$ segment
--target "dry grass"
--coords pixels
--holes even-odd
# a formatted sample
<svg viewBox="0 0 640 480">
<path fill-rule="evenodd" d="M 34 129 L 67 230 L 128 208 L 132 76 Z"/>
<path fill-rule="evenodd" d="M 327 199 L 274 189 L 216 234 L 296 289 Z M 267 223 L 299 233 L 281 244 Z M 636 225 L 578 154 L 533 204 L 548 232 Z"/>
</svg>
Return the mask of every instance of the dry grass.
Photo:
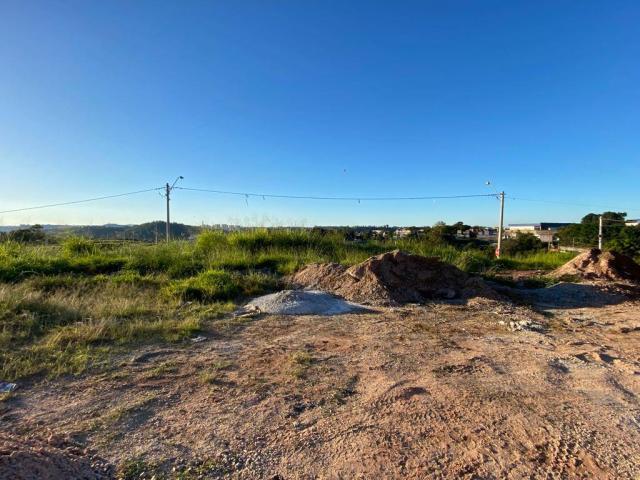
<svg viewBox="0 0 640 480">
<path fill-rule="evenodd" d="M 292 376 L 297 379 L 301 379 L 305 378 L 308 370 L 314 362 L 314 358 L 309 352 L 303 351 L 299 351 L 293 353 L 290 358 L 291 369 L 290 371 Z"/>
<path fill-rule="evenodd" d="M 135 345 L 153 342 L 177 342 L 194 335 L 203 328 L 203 323 L 233 308 L 228 304 L 195 305 L 188 308 L 181 308 L 179 303 L 166 300 L 157 289 L 136 285 L 106 282 L 90 284 L 80 281 L 74 285 L 51 290 L 35 289 L 31 282 L 0 285 L 0 377 L 9 380 L 36 374 L 58 375 L 67 373 L 78 374 L 89 368 L 107 366 L 117 352 Z"/>
</svg>

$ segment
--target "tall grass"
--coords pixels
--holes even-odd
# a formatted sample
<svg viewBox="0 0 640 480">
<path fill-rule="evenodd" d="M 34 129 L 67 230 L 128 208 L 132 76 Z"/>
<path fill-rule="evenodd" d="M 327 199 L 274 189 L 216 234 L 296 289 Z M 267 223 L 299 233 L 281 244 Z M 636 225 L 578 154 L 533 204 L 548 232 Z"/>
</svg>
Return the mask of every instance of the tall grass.
<svg viewBox="0 0 640 480">
<path fill-rule="evenodd" d="M 504 257 L 494 261 L 495 265 L 500 269 L 521 270 L 552 270 L 561 266 L 576 256 L 576 253 L 570 252 L 551 252 L 539 251 L 526 254 L 521 254 L 509 257 Z"/>
<path fill-rule="evenodd" d="M 0 244 L 0 281 L 9 282 L 21 281 L 29 277 L 71 274 L 84 276 L 107 275 L 117 273 L 134 273 L 142 276 L 162 274 L 172 279 L 187 279 L 209 270 L 221 270 L 245 273 L 255 271 L 279 275 L 289 274 L 306 264 L 314 262 L 337 262 L 349 265 L 360 262 L 370 256 L 396 248 L 426 256 L 435 256 L 468 272 L 479 273 L 492 268 L 535 269 L 549 269 L 557 267 L 572 257 L 571 253 L 540 252 L 495 260 L 490 249 L 460 248 L 452 245 L 435 243 L 420 239 L 404 239 L 389 241 L 348 242 L 336 234 L 323 236 L 307 230 L 275 230 L 257 229 L 226 234 L 212 230 L 202 233 L 195 242 L 178 241 L 167 244 L 150 245 L 142 244 L 104 245 L 87 239 L 71 239 L 58 246 L 29 246 L 9 242 Z"/>
</svg>

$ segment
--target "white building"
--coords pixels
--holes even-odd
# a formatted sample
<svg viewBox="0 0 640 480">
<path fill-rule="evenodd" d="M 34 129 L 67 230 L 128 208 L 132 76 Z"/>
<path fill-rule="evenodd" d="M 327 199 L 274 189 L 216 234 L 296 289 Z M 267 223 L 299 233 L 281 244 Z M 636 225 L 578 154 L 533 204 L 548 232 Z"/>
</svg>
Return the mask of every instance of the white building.
<svg viewBox="0 0 640 480">
<path fill-rule="evenodd" d="M 562 228 L 572 224 L 568 223 L 558 223 L 542 222 L 540 223 L 516 224 L 509 224 L 505 231 L 505 236 L 508 238 L 515 238 L 520 234 L 532 234 L 545 243 L 550 243 L 554 241 L 556 233 Z"/>
</svg>

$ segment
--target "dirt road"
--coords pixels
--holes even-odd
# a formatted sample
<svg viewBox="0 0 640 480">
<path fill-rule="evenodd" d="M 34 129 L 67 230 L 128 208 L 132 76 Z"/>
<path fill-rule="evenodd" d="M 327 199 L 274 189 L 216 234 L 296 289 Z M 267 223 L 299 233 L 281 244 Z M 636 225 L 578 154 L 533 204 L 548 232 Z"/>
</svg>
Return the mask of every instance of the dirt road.
<svg viewBox="0 0 640 480">
<path fill-rule="evenodd" d="M 139 478 L 255 478 L 280 479 L 433 478 L 639 478 L 640 467 L 640 303 L 612 297 L 596 306 L 556 308 L 547 304 L 544 313 L 489 300 L 470 304 L 441 303 L 330 317 L 291 317 L 265 316 L 213 329 L 205 342 L 131 354 L 111 373 L 74 379 L 60 379 L 27 386 L 5 404 L 0 423 L 7 432 L 0 472 L 17 472 L 7 453 L 9 442 L 31 437 L 45 445 L 86 460 L 84 474 Z M 529 323 L 545 330 L 510 330 Z M 68 467 L 49 468 L 51 479 Z"/>
</svg>

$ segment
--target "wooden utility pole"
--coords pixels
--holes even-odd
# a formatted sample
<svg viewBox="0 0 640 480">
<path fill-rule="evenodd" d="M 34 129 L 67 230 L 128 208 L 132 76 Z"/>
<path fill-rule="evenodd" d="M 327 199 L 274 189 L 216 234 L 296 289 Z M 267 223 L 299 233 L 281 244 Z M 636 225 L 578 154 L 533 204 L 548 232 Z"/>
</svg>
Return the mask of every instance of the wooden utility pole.
<svg viewBox="0 0 640 480">
<path fill-rule="evenodd" d="M 498 235 L 496 252 L 496 258 L 500 258 L 502 243 L 503 234 L 504 212 L 504 208 L 505 192 L 503 191 L 499 193 L 500 205 L 500 211 L 499 222 Z"/>
<path fill-rule="evenodd" d="M 166 241 L 169 242 L 170 240 L 170 194 L 173 189 L 178 181 L 183 179 L 183 176 L 178 176 L 171 186 L 167 182 L 165 186 L 166 208 Z"/>
</svg>

